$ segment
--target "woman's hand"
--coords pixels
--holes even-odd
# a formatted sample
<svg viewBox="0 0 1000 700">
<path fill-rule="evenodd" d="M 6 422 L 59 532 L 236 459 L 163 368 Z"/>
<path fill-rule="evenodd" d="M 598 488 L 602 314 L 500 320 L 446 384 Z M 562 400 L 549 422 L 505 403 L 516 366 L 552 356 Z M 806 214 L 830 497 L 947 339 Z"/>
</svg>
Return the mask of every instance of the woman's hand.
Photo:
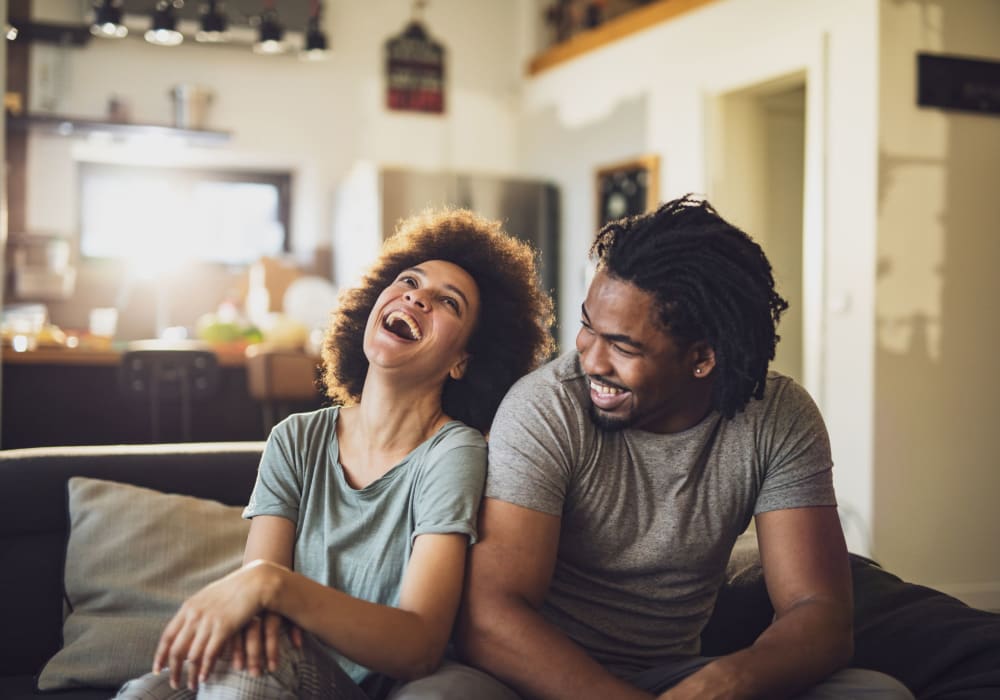
<svg viewBox="0 0 1000 700">
<path fill-rule="evenodd" d="M 162 633 L 154 658 L 153 671 L 158 672 L 165 667 L 170 667 L 170 686 L 176 689 L 180 687 L 184 661 L 189 662 L 188 685 L 192 690 L 208 676 L 220 654 L 234 635 L 264 609 L 265 602 L 288 570 L 271 562 L 257 561 L 207 586 L 184 602 Z"/>
<path fill-rule="evenodd" d="M 231 667 L 236 670 L 245 670 L 252 676 L 257 677 L 264 669 L 273 672 L 277 669 L 279 657 L 279 640 L 283 629 L 287 624 L 289 636 L 293 645 L 298 649 L 302 649 L 303 641 L 301 629 L 274 612 L 266 612 L 261 616 L 255 617 L 238 633 L 230 640 L 231 648 Z"/>
</svg>

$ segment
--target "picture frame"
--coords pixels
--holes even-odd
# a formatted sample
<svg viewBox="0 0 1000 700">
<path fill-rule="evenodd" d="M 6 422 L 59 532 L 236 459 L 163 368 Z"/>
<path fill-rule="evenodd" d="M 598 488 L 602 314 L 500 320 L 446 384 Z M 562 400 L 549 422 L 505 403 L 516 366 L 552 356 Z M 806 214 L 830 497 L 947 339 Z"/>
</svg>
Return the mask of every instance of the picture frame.
<svg viewBox="0 0 1000 700">
<path fill-rule="evenodd" d="M 596 169 L 595 192 L 597 229 L 601 228 L 610 221 L 647 212 L 657 205 L 659 197 L 659 157 L 654 154 L 647 154 L 628 160 L 600 167 Z"/>
</svg>

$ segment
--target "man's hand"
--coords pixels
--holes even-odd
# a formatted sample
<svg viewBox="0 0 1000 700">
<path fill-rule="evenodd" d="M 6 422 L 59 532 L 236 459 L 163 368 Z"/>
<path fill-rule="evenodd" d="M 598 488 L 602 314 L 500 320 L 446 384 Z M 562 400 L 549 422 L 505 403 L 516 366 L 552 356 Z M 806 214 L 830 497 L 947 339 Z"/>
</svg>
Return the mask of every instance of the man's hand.
<svg viewBox="0 0 1000 700">
<path fill-rule="evenodd" d="M 264 612 L 262 616 L 255 617 L 239 632 L 230 640 L 231 650 L 231 667 L 236 670 L 245 670 L 252 676 L 257 677 L 265 670 L 273 672 L 277 669 L 279 658 L 279 641 L 283 628 L 287 626 L 292 645 L 301 650 L 303 643 L 302 631 L 299 627 L 289 622 L 279 615 L 271 612 Z"/>
</svg>

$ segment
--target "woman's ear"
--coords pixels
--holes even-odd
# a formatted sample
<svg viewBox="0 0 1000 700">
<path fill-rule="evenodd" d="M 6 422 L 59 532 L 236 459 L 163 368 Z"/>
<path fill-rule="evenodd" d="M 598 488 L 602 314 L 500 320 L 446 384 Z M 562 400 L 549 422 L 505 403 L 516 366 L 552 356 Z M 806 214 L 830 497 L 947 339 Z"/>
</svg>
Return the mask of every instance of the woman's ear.
<svg viewBox="0 0 1000 700">
<path fill-rule="evenodd" d="M 463 378 L 468 366 L 471 355 L 465 353 L 465 356 L 457 363 L 453 366 L 449 372 L 450 377 L 455 380 L 459 380 Z"/>
<path fill-rule="evenodd" d="M 709 376 L 715 367 L 715 354 L 714 349 L 706 341 L 699 341 L 692 344 L 690 351 L 693 363 L 692 371 L 696 378 L 704 378 Z"/>
</svg>

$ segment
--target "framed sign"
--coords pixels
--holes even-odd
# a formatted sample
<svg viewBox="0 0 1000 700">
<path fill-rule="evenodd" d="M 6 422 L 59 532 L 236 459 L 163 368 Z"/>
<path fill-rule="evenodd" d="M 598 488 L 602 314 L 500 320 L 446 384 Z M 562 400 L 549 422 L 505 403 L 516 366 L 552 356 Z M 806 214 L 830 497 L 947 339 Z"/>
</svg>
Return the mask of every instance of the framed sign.
<svg viewBox="0 0 1000 700">
<path fill-rule="evenodd" d="M 918 90 L 917 105 L 985 114 L 1000 115 L 1000 61 L 940 55 L 918 52 L 917 59 Z"/>
<path fill-rule="evenodd" d="M 421 23 L 414 19 L 399 36 L 391 37 L 386 43 L 386 84 L 388 109 L 434 113 L 443 113 L 445 101 L 445 50 L 443 46 L 431 39 Z"/>
<path fill-rule="evenodd" d="M 596 177 L 597 227 L 600 228 L 610 221 L 647 212 L 656 206 L 658 199 L 659 158 L 655 155 L 646 155 L 635 159 L 597 168 Z"/>
</svg>

